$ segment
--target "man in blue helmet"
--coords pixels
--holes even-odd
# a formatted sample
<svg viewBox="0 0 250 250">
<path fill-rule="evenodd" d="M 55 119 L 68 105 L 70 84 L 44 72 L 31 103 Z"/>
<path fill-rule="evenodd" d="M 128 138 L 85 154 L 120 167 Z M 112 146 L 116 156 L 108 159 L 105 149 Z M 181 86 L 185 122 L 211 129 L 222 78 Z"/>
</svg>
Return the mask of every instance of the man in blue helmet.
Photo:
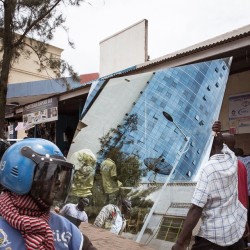
<svg viewBox="0 0 250 250">
<path fill-rule="evenodd" d="M 56 145 L 49 141 L 43 139 L 33 138 L 29 138 L 14 144 L 8 148 L 2 157 L 0 164 L 0 183 L 5 189 L 0 196 L 0 248 L 16 250 L 23 249 L 42 249 L 46 250 L 63 249 L 80 249 L 89 250 L 96 249 L 85 235 L 83 235 L 75 225 L 63 217 L 49 211 L 54 200 L 61 201 L 65 201 L 71 184 L 74 169 L 74 165 L 65 161 L 62 153 Z"/>
</svg>

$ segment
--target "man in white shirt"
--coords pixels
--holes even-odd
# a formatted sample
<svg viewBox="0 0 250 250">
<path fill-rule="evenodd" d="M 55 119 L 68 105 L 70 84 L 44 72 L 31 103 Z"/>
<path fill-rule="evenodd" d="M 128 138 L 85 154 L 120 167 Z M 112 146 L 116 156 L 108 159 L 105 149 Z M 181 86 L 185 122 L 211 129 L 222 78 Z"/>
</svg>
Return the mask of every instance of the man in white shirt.
<svg viewBox="0 0 250 250">
<path fill-rule="evenodd" d="M 196 250 L 200 249 L 205 250 L 230 250 L 243 250 L 244 246 L 243 235 L 245 231 L 247 220 L 247 210 L 238 199 L 238 191 L 237 158 L 233 152 L 223 143 L 223 137 L 221 133 L 218 133 L 214 138 L 214 140 L 209 161 L 202 167 L 195 191 L 193 195 L 192 204 L 187 215 L 183 228 L 172 250 L 184 250 L 191 236 L 193 228 L 194 228 L 200 217 L 202 221 L 200 229 L 195 239 L 195 243 L 192 248 L 192 250 Z"/>
<path fill-rule="evenodd" d="M 59 213 L 69 220 L 78 227 L 82 223 L 80 222 L 84 222 L 88 223 L 88 217 L 85 211 L 85 207 L 89 204 L 89 199 L 87 198 L 82 197 L 78 199 L 78 204 L 69 203 L 63 206 L 62 209 L 59 209 L 59 207 L 55 207 L 55 212 Z"/>
</svg>

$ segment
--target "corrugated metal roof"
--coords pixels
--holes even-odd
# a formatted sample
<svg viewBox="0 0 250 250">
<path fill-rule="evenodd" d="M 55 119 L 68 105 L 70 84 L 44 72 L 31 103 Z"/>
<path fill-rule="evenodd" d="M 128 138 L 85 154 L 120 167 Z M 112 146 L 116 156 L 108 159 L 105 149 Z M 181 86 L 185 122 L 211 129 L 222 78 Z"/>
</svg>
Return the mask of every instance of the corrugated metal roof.
<svg viewBox="0 0 250 250">
<path fill-rule="evenodd" d="M 7 98 L 18 97 L 32 96 L 36 95 L 49 94 L 53 94 L 62 93 L 67 91 L 67 88 L 74 89 L 78 88 L 82 86 L 79 82 L 75 82 L 72 78 L 68 77 L 66 79 L 62 78 L 45 80 L 26 82 L 13 84 L 8 84 L 8 87 Z"/>
<path fill-rule="evenodd" d="M 153 65 L 159 64 L 165 61 L 169 61 L 182 57 L 202 51 L 211 48 L 234 41 L 238 40 L 242 38 L 250 36 L 250 25 L 247 25 L 240 28 L 223 34 L 196 44 L 178 51 L 174 52 L 144 63 L 137 65 L 136 70 L 149 67 Z"/>
</svg>

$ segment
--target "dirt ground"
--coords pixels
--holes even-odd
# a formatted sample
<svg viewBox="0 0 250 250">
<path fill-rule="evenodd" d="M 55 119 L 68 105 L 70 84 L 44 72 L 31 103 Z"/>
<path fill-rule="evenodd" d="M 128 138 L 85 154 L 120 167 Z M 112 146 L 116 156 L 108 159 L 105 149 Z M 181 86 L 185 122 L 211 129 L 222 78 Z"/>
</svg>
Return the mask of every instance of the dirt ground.
<svg viewBox="0 0 250 250">
<path fill-rule="evenodd" d="M 141 244 L 139 244 L 132 240 L 124 238 L 123 236 L 119 236 L 115 235 L 104 229 L 98 228 L 88 223 L 81 223 L 80 228 L 81 231 L 88 236 L 94 246 L 99 250 L 128 250 L 151 250 L 153 249 L 149 247 Z"/>
</svg>

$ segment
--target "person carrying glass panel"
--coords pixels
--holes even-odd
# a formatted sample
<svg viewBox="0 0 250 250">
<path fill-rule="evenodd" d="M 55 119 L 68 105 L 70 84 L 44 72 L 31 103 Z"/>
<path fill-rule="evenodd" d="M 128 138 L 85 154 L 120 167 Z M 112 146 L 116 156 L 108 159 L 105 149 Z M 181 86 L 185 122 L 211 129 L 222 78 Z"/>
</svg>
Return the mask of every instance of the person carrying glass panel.
<svg viewBox="0 0 250 250">
<path fill-rule="evenodd" d="M 122 184 L 117 178 L 117 170 L 115 162 L 109 158 L 106 158 L 101 164 L 100 171 L 102 178 L 103 188 L 106 195 L 106 203 L 115 202 L 120 188 Z"/>
<path fill-rule="evenodd" d="M 71 187 L 70 197 L 74 199 L 76 203 L 80 197 L 88 197 L 92 196 L 92 191 L 94 180 L 96 164 L 96 158 L 92 151 L 88 149 L 83 149 L 76 152 L 69 158 L 69 162 L 73 163 L 75 166 L 76 170 L 74 174 L 72 188 Z"/>
<path fill-rule="evenodd" d="M 243 238 L 247 224 L 247 209 L 239 199 L 238 192 L 238 161 L 235 155 L 224 142 L 222 134 L 217 130 L 213 130 L 216 132 L 213 141 L 210 157 L 207 163 L 202 166 L 192 200 L 192 204 L 189 210 L 181 232 L 176 242 L 172 248 L 172 250 L 184 250 L 189 242 L 192 234 L 192 231 L 201 217 L 201 226 L 198 233 L 195 237 L 195 242 L 191 250 L 196 250 L 200 249 L 205 250 L 243 250 L 245 246 Z"/>
</svg>

